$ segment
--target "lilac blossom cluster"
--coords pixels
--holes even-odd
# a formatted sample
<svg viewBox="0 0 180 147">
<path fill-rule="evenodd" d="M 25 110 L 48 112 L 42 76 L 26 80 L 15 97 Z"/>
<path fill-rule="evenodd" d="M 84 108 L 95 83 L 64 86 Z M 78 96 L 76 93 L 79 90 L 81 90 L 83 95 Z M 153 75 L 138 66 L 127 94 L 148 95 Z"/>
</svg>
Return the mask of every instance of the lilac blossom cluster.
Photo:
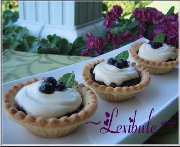
<svg viewBox="0 0 180 147">
<path fill-rule="evenodd" d="M 112 9 L 106 13 L 105 19 L 103 23 L 103 24 L 106 28 L 108 30 L 112 29 L 114 26 L 114 22 L 120 18 L 123 12 L 123 10 L 120 6 L 116 5 L 114 5 Z"/>
<path fill-rule="evenodd" d="M 101 37 L 96 37 L 92 34 L 89 32 L 85 35 L 87 35 L 86 44 L 86 49 L 81 52 L 82 57 L 83 56 L 92 56 L 91 51 L 96 51 L 96 55 L 99 55 L 104 53 L 106 45 L 111 44 L 112 45 L 112 49 L 116 49 L 117 48 L 124 42 L 130 42 L 140 38 L 144 36 L 145 37 L 151 40 L 153 37 L 162 32 L 164 33 L 166 43 L 173 46 L 178 47 L 178 14 L 174 14 L 174 13 L 168 15 L 164 15 L 163 13 L 159 11 L 155 8 L 148 7 L 146 8 L 137 8 L 133 11 L 132 15 L 133 15 L 136 21 L 138 21 L 138 25 L 136 29 L 138 33 L 134 36 L 131 31 L 128 30 L 123 33 L 114 34 L 111 32 L 114 27 L 115 29 L 115 21 L 121 21 L 121 18 L 123 11 L 121 7 L 117 5 L 115 5 L 111 10 L 107 12 L 104 20 L 103 24 L 107 31 L 106 32 L 105 36 Z M 153 30 L 149 31 L 147 28 L 152 25 Z"/>
<path fill-rule="evenodd" d="M 113 49 L 114 49 L 118 48 L 122 41 L 124 41 L 126 38 L 128 41 L 132 41 L 132 34 L 129 32 L 127 32 L 123 34 L 114 35 L 111 33 L 111 29 L 115 27 L 114 26 L 115 21 L 119 20 L 123 12 L 122 8 L 120 6 L 116 5 L 111 9 L 111 10 L 106 13 L 105 19 L 103 23 L 103 24 L 107 30 L 105 36 L 103 37 L 96 37 L 92 34 L 89 32 L 85 35 L 87 36 L 86 43 L 86 49 L 81 52 L 81 55 L 84 56 L 92 56 L 90 52 L 93 50 L 95 50 L 98 55 L 102 54 L 104 53 L 105 45 L 109 43 L 112 43 L 113 45 Z"/>
<path fill-rule="evenodd" d="M 162 32 L 165 36 L 165 42 L 170 45 L 177 47 L 178 47 L 178 14 L 175 14 L 173 13 L 169 15 L 165 15 L 161 12 L 154 8 L 153 8 L 147 7 L 149 8 L 136 8 L 133 14 L 135 18 L 135 19 L 139 21 L 139 35 L 144 36 L 145 36 L 149 39 L 151 39 L 158 34 Z M 154 26 L 154 30 L 153 32 L 149 32 L 145 29 L 152 24 Z"/>
<path fill-rule="evenodd" d="M 81 56 L 92 56 L 90 52 L 92 52 L 90 51 L 96 49 L 96 50 L 99 55 L 103 53 L 105 46 L 105 42 L 104 38 L 100 37 L 95 37 L 92 33 L 88 32 L 86 35 L 87 37 L 86 42 L 86 46 L 87 48 L 81 52 Z"/>
<path fill-rule="evenodd" d="M 170 15 L 166 15 L 160 25 L 155 28 L 154 31 L 154 35 L 156 35 L 161 32 L 163 32 L 164 36 L 165 34 L 165 40 L 166 38 L 165 42 L 170 45 L 174 46 L 178 48 L 178 25 L 179 27 L 178 20 L 178 14 L 174 14 L 174 13 Z"/>
</svg>

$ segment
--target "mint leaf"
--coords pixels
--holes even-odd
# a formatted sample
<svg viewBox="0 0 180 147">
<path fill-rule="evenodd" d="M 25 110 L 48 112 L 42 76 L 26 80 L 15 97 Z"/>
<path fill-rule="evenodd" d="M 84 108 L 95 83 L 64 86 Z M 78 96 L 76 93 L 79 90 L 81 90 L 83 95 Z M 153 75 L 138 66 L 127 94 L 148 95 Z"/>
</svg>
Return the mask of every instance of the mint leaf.
<svg viewBox="0 0 180 147">
<path fill-rule="evenodd" d="M 126 51 L 124 51 L 119 54 L 114 58 L 118 61 L 121 59 L 128 59 L 129 55 L 129 53 L 126 49 Z"/>
<path fill-rule="evenodd" d="M 163 33 L 162 32 L 160 33 L 154 37 L 153 41 L 160 42 L 160 43 L 164 43 L 165 38 Z"/>
<path fill-rule="evenodd" d="M 173 5 L 168 11 L 166 15 L 172 15 L 170 14 L 174 13 L 175 7 Z"/>
<path fill-rule="evenodd" d="M 73 85 L 75 81 L 75 76 L 74 72 L 65 74 L 61 77 L 60 77 L 58 81 L 61 82 L 63 82 L 67 88 L 72 88 Z"/>
<path fill-rule="evenodd" d="M 133 21 L 127 25 L 127 29 L 130 30 L 138 26 L 139 22 L 136 20 Z"/>
</svg>

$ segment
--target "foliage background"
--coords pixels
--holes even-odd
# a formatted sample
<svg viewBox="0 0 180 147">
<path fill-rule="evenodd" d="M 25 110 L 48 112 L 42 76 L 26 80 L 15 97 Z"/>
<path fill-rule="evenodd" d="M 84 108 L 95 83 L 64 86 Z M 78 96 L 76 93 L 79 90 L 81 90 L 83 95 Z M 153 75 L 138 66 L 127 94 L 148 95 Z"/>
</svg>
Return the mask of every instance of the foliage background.
<svg viewBox="0 0 180 147">
<path fill-rule="evenodd" d="M 59 37 L 55 35 L 51 35 L 47 36 L 47 38 L 40 39 L 34 36 L 30 35 L 28 30 L 26 28 L 18 26 L 14 26 L 13 24 L 18 18 L 18 0 L 14 1 L 2 1 L 3 23 L 3 51 L 7 49 L 17 50 L 21 51 L 30 52 L 34 52 L 48 54 L 72 55 L 80 55 L 81 51 L 85 49 L 86 48 L 85 41 L 82 37 L 78 37 L 73 43 L 70 43 L 64 38 Z M 141 7 L 155 7 L 159 10 L 163 12 L 167 12 L 167 11 L 173 4 L 175 7 L 175 12 L 178 12 L 179 3 L 176 1 L 163 2 L 153 1 L 141 1 L 135 0 L 137 1 L 104 1 L 104 11 L 101 13 L 105 14 L 107 10 L 111 9 L 113 5 L 120 5 L 123 9 L 123 11 L 122 18 L 126 18 L 129 19 L 133 10 L 136 8 Z M 124 45 L 128 43 L 129 42 L 124 42 L 120 45 Z M 105 50 L 106 53 L 110 50 Z"/>
</svg>

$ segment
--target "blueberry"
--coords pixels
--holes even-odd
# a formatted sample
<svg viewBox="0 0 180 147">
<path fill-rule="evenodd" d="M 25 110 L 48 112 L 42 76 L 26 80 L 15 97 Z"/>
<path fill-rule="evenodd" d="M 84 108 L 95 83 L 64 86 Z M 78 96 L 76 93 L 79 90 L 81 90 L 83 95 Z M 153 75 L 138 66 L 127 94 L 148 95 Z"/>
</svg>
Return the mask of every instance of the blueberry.
<svg viewBox="0 0 180 147">
<path fill-rule="evenodd" d="M 55 86 L 56 88 L 57 83 L 56 79 L 53 77 L 49 77 L 45 80 L 48 82 L 52 84 L 54 88 Z"/>
<path fill-rule="evenodd" d="M 149 41 L 148 44 L 152 45 L 153 41 Z"/>
<path fill-rule="evenodd" d="M 123 62 L 123 67 L 125 68 L 129 67 L 129 64 L 127 60 L 125 59 L 121 59 Z"/>
<path fill-rule="evenodd" d="M 123 67 L 123 61 L 121 60 L 117 62 L 113 65 L 116 67 L 122 69 Z"/>
<path fill-rule="evenodd" d="M 45 81 L 44 80 L 41 84 L 40 88 L 39 86 L 39 91 L 46 94 L 50 94 L 54 93 L 55 89 L 52 84 L 52 83 Z"/>
<path fill-rule="evenodd" d="M 160 42 L 153 41 L 149 41 L 148 45 L 149 43 L 153 49 L 157 49 L 163 46 L 164 45 Z"/>
<path fill-rule="evenodd" d="M 155 46 L 159 48 L 163 46 L 163 43 L 159 42 L 154 43 L 157 45 Z"/>
<path fill-rule="evenodd" d="M 111 65 L 114 65 L 117 61 L 113 58 L 109 58 L 107 63 Z"/>
<path fill-rule="evenodd" d="M 114 88 L 118 86 L 114 83 L 111 83 L 110 86 Z"/>
<path fill-rule="evenodd" d="M 57 82 L 56 89 L 58 91 L 62 91 L 66 88 L 64 83 L 62 82 Z"/>
</svg>

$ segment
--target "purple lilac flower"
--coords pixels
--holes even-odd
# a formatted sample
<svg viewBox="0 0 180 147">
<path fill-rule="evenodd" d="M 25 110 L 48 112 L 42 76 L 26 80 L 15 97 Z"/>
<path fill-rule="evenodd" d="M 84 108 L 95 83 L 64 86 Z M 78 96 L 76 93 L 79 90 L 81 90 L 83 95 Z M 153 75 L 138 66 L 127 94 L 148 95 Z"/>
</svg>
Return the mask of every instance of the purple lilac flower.
<svg viewBox="0 0 180 147">
<path fill-rule="evenodd" d="M 171 45 L 178 48 L 178 37 L 173 37 L 175 38 L 167 38 L 166 43 L 167 41 L 167 44 Z"/>
<path fill-rule="evenodd" d="M 163 34 L 164 32 L 164 28 L 165 27 L 159 26 L 155 28 L 154 31 L 154 35 L 152 36 L 155 36 L 162 32 Z"/>
<path fill-rule="evenodd" d="M 122 6 L 115 5 L 111 10 L 106 13 L 105 19 L 103 23 L 103 24 L 106 28 L 106 29 L 110 30 L 111 29 L 115 26 L 115 20 L 118 19 L 119 19 L 119 16 L 120 18 L 123 11 L 121 7 Z"/>
<path fill-rule="evenodd" d="M 87 49 L 83 50 L 81 53 L 82 56 L 91 56 L 91 55 L 90 51 L 95 49 L 98 54 L 102 54 L 104 50 L 105 46 L 105 40 L 101 37 L 97 37 L 97 38 L 92 34 L 88 32 L 86 35 L 87 35 L 86 44 Z"/>
<path fill-rule="evenodd" d="M 90 56 L 91 57 L 92 56 L 89 49 L 87 49 L 83 50 L 80 54 L 82 56 Z"/>
<path fill-rule="evenodd" d="M 113 12 L 107 12 L 105 19 L 103 23 L 104 26 L 109 30 L 114 27 L 114 21 L 115 17 Z"/>
<path fill-rule="evenodd" d="M 164 15 L 163 13 L 159 11 L 155 8 L 148 7 L 147 9 L 146 7 L 146 13 L 145 11 L 146 15 L 146 19 L 148 20 L 153 24 L 157 24 L 163 21 Z M 149 17 L 150 14 L 150 19 Z"/>
<path fill-rule="evenodd" d="M 140 33 L 137 34 L 139 35 L 134 36 L 132 40 L 133 41 L 140 39 L 140 38 L 144 36 Z"/>
<path fill-rule="evenodd" d="M 167 37 L 171 37 L 171 38 L 178 35 L 178 18 L 176 14 L 170 14 L 172 15 L 165 16 L 164 21 L 163 19 L 162 26 L 164 27 L 164 31 Z"/>
<path fill-rule="evenodd" d="M 112 9 L 111 8 L 110 12 L 114 13 L 114 16 L 117 20 L 120 16 L 121 17 L 122 12 L 123 14 L 123 9 L 120 7 L 122 6 L 114 5 Z"/>
<path fill-rule="evenodd" d="M 89 49 L 94 49 L 96 47 L 96 43 L 95 38 L 93 35 L 93 33 L 92 35 L 89 31 L 86 35 L 87 36 L 86 43 L 86 47 Z"/>
<path fill-rule="evenodd" d="M 133 16 L 134 14 L 135 19 L 141 22 L 148 22 L 150 24 L 157 24 L 163 21 L 164 15 L 163 13 L 159 11 L 155 8 L 147 7 L 149 8 L 136 8 L 133 12 Z"/>
<path fill-rule="evenodd" d="M 123 40 L 132 41 L 133 39 L 132 33 L 131 33 L 128 31 L 126 31 L 123 35 L 122 33 L 122 37 L 125 39 Z"/>
<path fill-rule="evenodd" d="M 120 44 L 123 40 L 123 38 L 121 34 L 116 36 L 113 38 L 113 49 L 117 49 L 120 45 Z"/>
<path fill-rule="evenodd" d="M 146 31 L 146 27 L 147 27 L 145 23 L 143 22 L 139 22 L 139 33 L 143 35 L 144 35 L 145 31 Z"/>
<path fill-rule="evenodd" d="M 172 22 L 171 24 L 166 31 L 166 36 L 169 38 L 173 38 L 177 36 L 178 36 L 178 26 L 177 22 Z"/>
<path fill-rule="evenodd" d="M 98 54 L 102 54 L 104 50 L 105 44 L 105 42 L 103 38 L 102 37 L 98 37 L 96 40 L 96 46 L 95 47 Z"/>
<path fill-rule="evenodd" d="M 166 42 L 171 45 L 177 47 L 178 47 L 178 39 L 179 35 L 178 37 L 179 25 L 178 18 L 178 14 L 174 14 L 173 12 L 173 14 L 165 16 L 161 24 L 160 25 L 164 28 L 163 31 L 166 38 Z"/>
<path fill-rule="evenodd" d="M 113 34 L 109 31 L 107 31 L 105 36 L 105 40 L 108 41 L 112 41 L 113 39 Z"/>
<path fill-rule="evenodd" d="M 141 21 L 145 21 L 146 18 L 145 13 L 145 9 L 143 8 L 136 8 L 133 12 L 132 14 L 134 15 L 135 19 Z"/>
</svg>

